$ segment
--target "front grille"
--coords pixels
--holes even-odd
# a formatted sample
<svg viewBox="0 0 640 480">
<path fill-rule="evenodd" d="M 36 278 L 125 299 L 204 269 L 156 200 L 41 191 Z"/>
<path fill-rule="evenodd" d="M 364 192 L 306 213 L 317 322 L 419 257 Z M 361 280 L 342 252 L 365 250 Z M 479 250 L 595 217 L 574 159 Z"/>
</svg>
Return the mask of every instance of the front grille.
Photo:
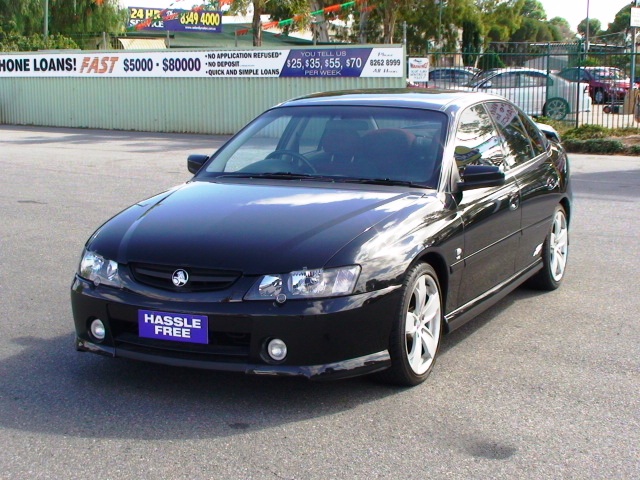
<svg viewBox="0 0 640 480">
<path fill-rule="evenodd" d="M 137 263 L 130 265 L 131 274 L 136 281 L 142 284 L 161 289 L 173 291 L 188 292 L 197 292 L 223 290 L 230 287 L 240 276 L 238 272 L 196 268 L 185 268 L 173 266 L 142 264 Z M 185 270 L 189 276 L 188 282 L 183 287 L 177 287 L 173 284 L 172 279 L 174 272 L 179 269 Z"/>
<path fill-rule="evenodd" d="M 251 333 L 239 332 L 209 331 L 208 344 L 200 344 L 144 338 L 138 335 L 138 327 L 136 323 L 121 320 L 111 319 L 109 327 L 114 340 L 115 347 L 154 355 L 190 358 L 211 361 L 248 361 L 251 338 Z"/>
<path fill-rule="evenodd" d="M 203 360 L 216 360 L 220 361 L 229 360 L 239 360 L 246 361 L 249 355 L 250 334 L 232 334 L 224 332 L 209 332 L 209 345 L 194 344 L 170 341 L 143 338 L 131 333 L 123 333 L 114 338 L 116 348 L 124 348 L 154 355 L 179 356 L 196 356 Z"/>
</svg>

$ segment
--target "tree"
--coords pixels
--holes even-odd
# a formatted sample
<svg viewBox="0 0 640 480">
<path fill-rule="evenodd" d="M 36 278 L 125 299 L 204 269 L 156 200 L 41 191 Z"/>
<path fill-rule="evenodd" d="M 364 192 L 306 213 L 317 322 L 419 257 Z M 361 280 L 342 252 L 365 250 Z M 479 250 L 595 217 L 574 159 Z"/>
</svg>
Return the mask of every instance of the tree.
<svg viewBox="0 0 640 480">
<path fill-rule="evenodd" d="M 632 1 L 630 4 L 620 9 L 615 16 L 613 22 L 608 24 L 608 28 L 604 33 L 608 43 L 615 43 L 621 45 L 627 44 L 627 38 L 630 28 L 630 24 L 631 6 L 635 5 Z"/>
<path fill-rule="evenodd" d="M 399 19 L 404 20 L 411 17 L 411 13 L 419 8 L 420 0 L 364 0 L 357 3 L 357 7 L 353 10 L 353 24 L 358 25 L 357 30 L 351 38 L 354 41 L 358 43 L 380 43 L 391 44 L 399 38 L 396 34 L 396 26 Z M 410 28 L 410 22 L 408 22 L 408 28 Z M 413 31 L 417 30 L 414 25 Z"/>
<path fill-rule="evenodd" d="M 16 32 L 21 35 L 29 35 L 43 31 L 44 7 L 42 0 L 0 0 L 0 26 L 3 30 Z"/>
<path fill-rule="evenodd" d="M 481 26 L 476 19 L 468 19 L 462 23 L 462 48 L 464 65 L 472 66 L 476 66 L 477 61 L 482 48 L 482 30 Z"/>
<path fill-rule="evenodd" d="M 576 32 L 572 31 L 569 22 L 565 19 L 561 17 L 553 17 L 549 22 L 550 26 L 556 30 L 557 34 L 557 41 L 562 41 L 567 42 L 576 40 Z"/>
<path fill-rule="evenodd" d="M 116 32 L 122 29 L 125 21 L 125 12 L 121 11 L 118 0 L 76 0 L 72 2 L 65 0 L 49 0 L 50 32 L 66 34 L 80 34 L 106 32 Z"/>
<path fill-rule="evenodd" d="M 635 2 L 631 2 L 630 4 L 620 9 L 616 14 L 613 22 L 608 25 L 607 33 L 611 33 L 626 32 L 626 30 L 630 28 L 630 24 L 631 8 Z"/>
<path fill-rule="evenodd" d="M 590 37 L 599 35 L 601 31 L 601 22 L 597 19 L 590 18 L 588 21 L 588 27 L 589 25 L 588 32 Z M 577 29 L 580 34 L 586 37 L 587 29 L 587 20 L 585 17 L 579 24 Z"/>
<path fill-rule="evenodd" d="M 463 50 L 469 50 L 469 44 L 480 44 L 484 33 L 480 19 L 479 11 L 473 0 L 450 0 L 440 3 L 433 0 L 418 0 L 414 7 L 403 11 L 398 19 L 407 22 L 407 37 L 409 45 L 409 51 L 422 51 L 428 43 L 443 51 L 453 51 L 457 49 L 459 41 L 462 41 Z M 462 39 L 458 36 L 462 29 Z M 479 48 L 471 48 L 478 52 Z"/>
<path fill-rule="evenodd" d="M 538 34 L 544 24 L 538 20 L 532 19 L 534 18 L 524 17 L 521 23 L 520 28 L 513 33 L 509 40 L 512 42 L 526 42 L 537 41 Z"/>
<path fill-rule="evenodd" d="M 383 44 L 393 44 L 394 33 L 399 11 L 408 10 L 413 6 L 415 0 L 376 0 L 375 2 L 371 0 L 371 3 L 375 4 L 382 17 L 383 37 Z"/>
<path fill-rule="evenodd" d="M 520 27 L 523 18 L 521 14 L 525 0 L 483 0 L 478 2 L 482 13 L 482 22 L 487 28 L 487 36 L 489 40 L 497 42 L 505 42 L 509 41 L 511 37 Z"/>
<path fill-rule="evenodd" d="M 543 5 L 537 0 L 525 0 L 522 9 L 522 15 L 528 18 L 540 21 L 547 21 L 547 15 Z"/>
<path fill-rule="evenodd" d="M 262 46 L 262 28 L 261 15 L 270 14 L 272 18 L 279 20 L 291 18 L 295 15 L 305 17 L 303 21 L 298 20 L 298 25 L 308 25 L 309 21 L 309 3 L 305 0 L 233 0 L 230 11 L 233 13 L 241 13 L 246 15 L 251 7 L 253 11 L 252 18 L 253 46 Z"/>
<path fill-rule="evenodd" d="M 324 15 L 316 17 L 312 20 L 312 24 L 314 39 L 320 42 L 329 42 L 329 31 L 327 22 Z M 311 11 L 315 12 L 322 10 L 326 7 L 330 6 L 330 0 L 310 0 Z"/>
</svg>

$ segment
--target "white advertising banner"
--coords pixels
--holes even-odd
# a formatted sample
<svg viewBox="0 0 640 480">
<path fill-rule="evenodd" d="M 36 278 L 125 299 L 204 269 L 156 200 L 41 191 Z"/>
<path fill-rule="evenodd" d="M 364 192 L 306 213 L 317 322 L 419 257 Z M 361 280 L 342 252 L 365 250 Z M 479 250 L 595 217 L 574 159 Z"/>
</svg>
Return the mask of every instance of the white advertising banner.
<svg viewBox="0 0 640 480">
<path fill-rule="evenodd" d="M 117 51 L 106 53 L 32 53 L 0 55 L 0 77 L 216 77 L 404 77 L 403 49 L 383 47 L 357 48 L 270 50 L 242 50 L 185 52 L 181 51 L 143 52 Z"/>
</svg>

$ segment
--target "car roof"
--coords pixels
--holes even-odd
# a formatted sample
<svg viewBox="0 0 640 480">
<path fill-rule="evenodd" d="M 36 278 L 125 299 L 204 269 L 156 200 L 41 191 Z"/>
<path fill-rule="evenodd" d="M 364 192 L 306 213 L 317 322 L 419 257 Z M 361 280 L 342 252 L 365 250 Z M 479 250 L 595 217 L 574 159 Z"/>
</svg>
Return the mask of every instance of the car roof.
<svg viewBox="0 0 640 480">
<path fill-rule="evenodd" d="M 470 70 L 470 67 L 457 67 L 453 66 L 455 67 L 434 67 L 430 69 L 430 71 L 434 71 L 441 70 L 451 71 L 451 70 L 468 72 L 472 73 L 472 70 Z"/>
<path fill-rule="evenodd" d="M 450 90 L 404 88 L 394 89 L 347 90 L 312 94 L 287 101 L 277 107 L 302 106 L 375 106 L 409 108 L 414 108 L 443 111 L 455 111 L 480 101 L 493 100 L 506 101 L 503 97 L 486 93 Z"/>
<path fill-rule="evenodd" d="M 620 70 L 619 68 L 611 66 L 591 66 L 587 67 L 573 67 L 576 68 L 580 68 L 590 70 Z"/>
<path fill-rule="evenodd" d="M 548 71 L 539 69 L 527 67 L 505 67 L 501 68 L 494 68 L 485 71 L 488 72 L 495 73 L 512 72 L 534 72 L 541 73 L 546 75 Z"/>
<path fill-rule="evenodd" d="M 578 67 L 567 67 L 561 71 L 576 70 L 596 71 L 600 71 L 615 70 L 621 71 L 621 69 L 617 67 L 607 66 L 582 66 Z"/>
</svg>

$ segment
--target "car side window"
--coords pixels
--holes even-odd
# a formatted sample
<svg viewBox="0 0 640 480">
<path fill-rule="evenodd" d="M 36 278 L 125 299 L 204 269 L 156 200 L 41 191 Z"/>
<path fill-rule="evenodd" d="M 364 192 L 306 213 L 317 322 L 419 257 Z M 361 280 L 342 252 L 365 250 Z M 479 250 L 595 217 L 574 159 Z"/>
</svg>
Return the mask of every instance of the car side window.
<svg viewBox="0 0 640 480">
<path fill-rule="evenodd" d="M 535 72 L 528 72 L 526 73 L 522 73 L 520 79 L 520 87 L 535 87 L 546 86 L 547 80 L 546 75 Z"/>
<path fill-rule="evenodd" d="M 521 74 L 520 77 L 520 82 L 519 86 L 522 87 L 533 87 L 537 86 L 537 83 L 535 82 L 535 78 L 530 75 L 525 74 Z"/>
<path fill-rule="evenodd" d="M 518 86 L 518 74 L 514 72 L 506 72 L 494 76 L 490 81 L 491 81 L 492 88 L 514 88 Z"/>
<path fill-rule="evenodd" d="M 500 136 L 483 105 L 479 104 L 466 109 L 461 115 L 456 134 L 456 140 L 454 154 L 458 167 L 462 168 L 468 165 L 485 165 L 502 166 L 505 156 L 501 144 Z"/>
<path fill-rule="evenodd" d="M 531 143 L 535 156 L 539 155 L 545 152 L 547 147 L 547 142 L 546 138 L 530 118 L 521 112 L 520 111 L 519 116 L 521 121 L 531 141 Z"/>
<path fill-rule="evenodd" d="M 529 136 L 519 117 L 519 112 L 516 107 L 508 103 L 496 101 L 487 103 L 487 107 L 504 140 L 504 146 L 506 153 L 505 163 L 510 167 L 513 167 L 523 163 L 533 158 L 533 150 Z"/>
<path fill-rule="evenodd" d="M 298 133 L 299 139 L 299 152 L 304 154 L 307 153 L 320 150 L 320 142 L 326 126 L 330 119 L 329 116 L 319 116 L 311 118 L 307 123 L 306 121 L 302 131 Z"/>
</svg>

